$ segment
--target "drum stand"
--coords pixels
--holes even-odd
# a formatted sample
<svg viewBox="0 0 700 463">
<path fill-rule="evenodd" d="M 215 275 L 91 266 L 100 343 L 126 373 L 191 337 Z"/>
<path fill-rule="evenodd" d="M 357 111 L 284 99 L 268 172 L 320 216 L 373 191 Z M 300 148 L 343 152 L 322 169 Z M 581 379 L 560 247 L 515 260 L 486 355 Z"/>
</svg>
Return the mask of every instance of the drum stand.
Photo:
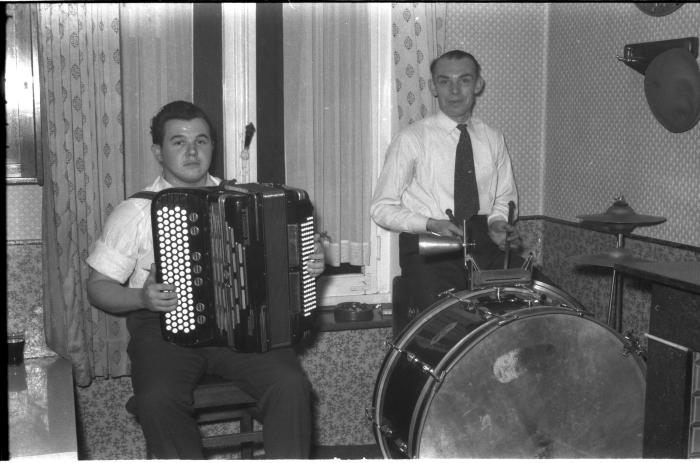
<svg viewBox="0 0 700 463">
<path fill-rule="evenodd" d="M 467 287 L 470 291 L 480 288 L 485 288 L 497 286 L 532 285 L 532 263 L 533 257 L 532 252 L 521 268 L 509 268 L 510 252 L 508 244 L 506 244 L 504 268 L 495 270 L 481 270 L 471 254 L 471 249 L 477 245 L 471 239 L 470 231 L 467 226 L 468 220 L 464 219 L 461 225 L 463 233 L 461 238 L 454 236 L 449 237 L 425 234 L 420 235 L 418 245 L 420 255 L 432 255 L 458 251 L 461 247 L 463 253 L 464 265 L 466 271 Z M 452 212 L 448 210 L 448 216 L 452 217 Z"/>
<path fill-rule="evenodd" d="M 463 241 L 462 245 L 464 260 L 464 265 L 466 270 L 467 286 L 470 291 L 480 288 L 499 286 L 524 285 L 530 285 L 532 281 L 532 252 L 521 268 L 509 268 L 510 254 L 510 248 L 507 242 L 505 251 L 504 268 L 495 270 L 481 270 L 476 262 L 470 253 L 470 249 L 477 245 L 470 238 L 467 225 L 467 220 L 465 219 L 462 224 L 463 232 Z"/>
<path fill-rule="evenodd" d="M 604 214 L 576 216 L 583 221 L 591 225 L 597 230 L 610 233 L 615 233 L 617 237 L 616 247 L 611 251 L 606 253 L 587 256 L 575 256 L 572 260 L 578 265 L 592 265 L 613 268 L 612 284 L 607 316 L 607 324 L 618 332 L 622 331 L 622 308 L 623 286 L 622 276 L 616 268 L 616 264 L 631 262 L 645 262 L 644 260 L 636 258 L 624 250 L 624 235 L 631 233 L 635 227 L 655 225 L 666 221 L 664 217 L 644 215 L 637 214 L 625 200 L 623 196 L 618 196 Z"/>
<path fill-rule="evenodd" d="M 622 275 L 613 267 L 611 292 L 608 309 L 607 318 L 607 324 L 618 332 L 621 332 L 622 326 L 622 310 L 623 282 Z M 624 247 L 624 234 L 620 232 L 617 236 L 617 242 L 616 249 L 620 249 Z"/>
</svg>

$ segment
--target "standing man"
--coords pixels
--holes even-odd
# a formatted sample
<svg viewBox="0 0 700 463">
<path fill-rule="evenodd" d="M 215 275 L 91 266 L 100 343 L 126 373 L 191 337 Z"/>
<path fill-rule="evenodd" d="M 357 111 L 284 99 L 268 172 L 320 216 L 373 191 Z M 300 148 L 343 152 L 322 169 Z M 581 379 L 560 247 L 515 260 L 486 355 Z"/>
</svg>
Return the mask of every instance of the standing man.
<svg viewBox="0 0 700 463">
<path fill-rule="evenodd" d="M 403 129 L 389 146 L 370 209 L 371 216 L 378 225 L 399 233 L 400 262 L 403 287 L 412 309 L 411 314 L 395 313 L 395 334 L 416 314 L 435 302 L 441 292 L 451 288 L 459 290 L 468 288 L 462 252 L 429 257 L 418 254 L 418 235 L 428 233 L 446 237 L 463 235 L 462 221 L 467 218 L 471 240 L 477 244 L 469 251 L 481 269 L 503 268 L 505 245 L 517 246 L 519 238 L 516 228 L 508 223 L 509 202 L 513 201 L 517 207 L 517 192 L 508 152 L 503 134 L 472 115 L 477 97 L 485 89 L 479 63 L 472 55 L 460 50 L 452 50 L 432 61 L 429 88 L 438 101 L 439 111 Z M 521 264 L 523 260 L 514 256 L 513 261 Z M 455 215 L 451 221 L 448 210 Z"/>
<path fill-rule="evenodd" d="M 266 353 L 239 353 L 228 347 L 182 347 L 164 340 L 160 326 L 161 313 L 177 309 L 175 285 L 156 283 L 150 209 L 150 201 L 146 199 L 126 199 L 111 213 L 87 261 L 91 268 L 87 291 L 91 303 L 107 312 L 126 315 L 130 339 L 128 350 L 132 370 L 131 377 L 137 415 L 145 436 L 150 457 L 161 459 L 203 459 L 200 434 L 193 412 L 193 390 L 203 374 L 214 374 L 238 382 L 241 388 L 256 398 L 262 415 L 265 453 L 266 458 L 309 458 L 311 429 L 310 384 L 292 348 L 276 349 Z M 162 167 L 162 174 L 145 190 L 158 191 L 173 187 L 201 187 L 218 185 L 221 181 L 208 173 L 216 142 L 208 116 L 198 107 L 186 101 L 175 101 L 164 106 L 151 122 L 152 152 Z M 323 270 L 323 253 L 315 253 L 307 271 L 316 278 Z"/>
</svg>

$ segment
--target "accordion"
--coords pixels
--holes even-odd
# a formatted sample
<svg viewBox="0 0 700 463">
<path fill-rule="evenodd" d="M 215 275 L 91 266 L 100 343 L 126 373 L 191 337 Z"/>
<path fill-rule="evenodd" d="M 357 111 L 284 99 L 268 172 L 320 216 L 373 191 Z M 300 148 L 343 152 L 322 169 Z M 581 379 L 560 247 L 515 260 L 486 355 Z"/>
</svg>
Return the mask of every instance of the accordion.
<svg viewBox="0 0 700 463">
<path fill-rule="evenodd" d="M 315 278 L 309 274 L 306 265 L 314 249 L 313 207 L 305 191 L 281 185 L 265 184 L 235 184 L 225 183 L 217 187 L 189 188 L 170 188 L 156 193 L 152 200 L 151 211 L 154 250 L 158 281 L 175 285 L 178 298 L 177 310 L 162 314 L 161 323 L 164 339 L 185 346 L 225 345 L 242 352 L 265 352 L 275 348 L 295 345 L 310 331 L 316 304 Z"/>
</svg>

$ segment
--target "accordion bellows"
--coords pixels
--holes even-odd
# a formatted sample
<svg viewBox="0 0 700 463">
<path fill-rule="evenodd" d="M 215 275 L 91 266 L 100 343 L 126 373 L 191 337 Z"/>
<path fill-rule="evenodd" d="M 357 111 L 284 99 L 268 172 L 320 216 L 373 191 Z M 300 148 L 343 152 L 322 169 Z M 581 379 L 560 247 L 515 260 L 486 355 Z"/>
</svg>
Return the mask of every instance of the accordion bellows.
<svg viewBox="0 0 700 463">
<path fill-rule="evenodd" d="M 305 190 L 271 184 L 226 184 L 216 187 L 194 188 L 170 188 L 157 193 L 153 198 L 151 208 L 154 249 L 158 281 L 175 285 L 178 298 L 177 309 L 162 315 L 161 323 L 164 339 L 185 346 L 225 345 L 242 352 L 264 352 L 298 343 L 311 329 L 312 315 L 317 308 L 315 278 L 308 273 L 306 265 L 314 249 L 314 231 L 313 208 Z"/>
</svg>

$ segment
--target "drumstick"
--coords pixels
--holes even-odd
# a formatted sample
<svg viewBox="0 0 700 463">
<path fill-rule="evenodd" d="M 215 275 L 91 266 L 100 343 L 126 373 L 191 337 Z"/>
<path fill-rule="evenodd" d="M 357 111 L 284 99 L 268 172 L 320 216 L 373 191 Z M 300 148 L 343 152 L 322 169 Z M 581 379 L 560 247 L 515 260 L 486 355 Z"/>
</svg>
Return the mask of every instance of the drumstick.
<svg viewBox="0 0 700 463">
<path fill-rule="evenodd" d="M 506 231 L 505 250 L 504 265 L 503 269 L 508 269 L 510 262 L 510 245 L 507 239 L 507 233 Z M 509 209 L 508 214 L 508 224 L 513 226 L 515 206 L 514 201 L 509 201 L 508 206 Z"/>
<path fill-rule="evenodd" d="M 458 224 L 452 210 L 448 208 L 448 209 L 444 210 L 447 215 L 450 221 L 456 225 L 458 225 Z"/>
</svg>

